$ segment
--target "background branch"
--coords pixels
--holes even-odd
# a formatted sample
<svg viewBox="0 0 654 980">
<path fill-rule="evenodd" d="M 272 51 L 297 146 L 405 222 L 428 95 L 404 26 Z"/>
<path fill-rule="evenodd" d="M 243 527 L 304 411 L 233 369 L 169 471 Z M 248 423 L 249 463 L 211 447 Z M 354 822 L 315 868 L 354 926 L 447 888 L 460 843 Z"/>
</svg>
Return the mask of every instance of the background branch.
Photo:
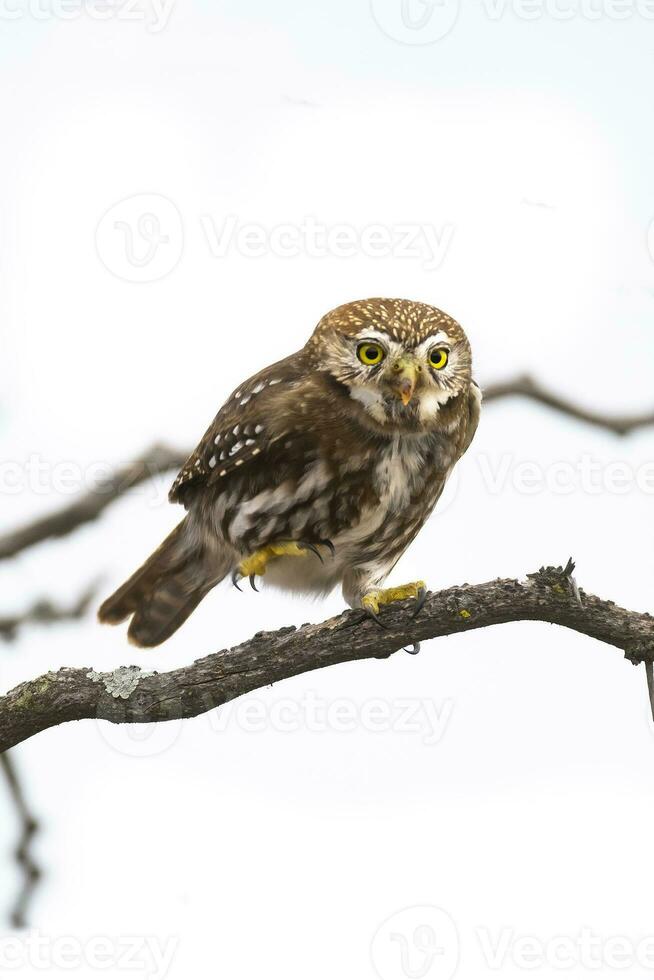
<svg viewBox="0 0 654 980">
<path fill-rule="evenodd" d="M 102 486 L 82 496 L 73 504 L 47 516 L 0 537 L 0 560 L 6 560 L 31 547 L 50 539 L 64 537 L 81 526 L 98 518 L 111 503 L 137 486 L 158 475 L 181 468 L 189 454 L 158 444 L 152 447 L 138 459 L 116 471 L 112 478 Z"/>
<path fill-rule="evenodd" d="M 527 375 L 522 375 L 503 383 L 498 383 L 484 388 L 484 399 L 486 403 L 508 397 L 525 397 L 563 414 L 588 424 L 605 429 L 619 436 L 625 436 L 640 428 L 654 425 L 654 411 L 642 414 L 617 416 L 586 410 L 572 401 L 554 394 L 543 387 Z"/>
<path fill-rule="evenodd" d="M 6 751 L 0 755 L 0 768 L 4 775 L 11 797 L 20 820 L 21 828 L 19 842 L 15 851 L 15 858 L 22 872 L 24 881 L 11 914 L 11 925 L 16 928 L 24 928 L 26 924 L 26 915 L 28 906 L 35 888 L 41 876 L 41 871 L 31 856 L 30 846 L 33 838 L 38 830 L 38 823 L 29 810 L 13 759 Z"/>
<path fill-rule="evenodd" d="M 156 444 L 135 461 L 116 471 L 113 478 L 95 491 L 89 492 L 67 507 L 0 537 L 0 561 L 8 559 L 33 546 L 53 538 L 64 537 L 83 525 L 98 518 L 111 503 L 139 485 L 156 476 L 172 471 L 178 471 L 189 456 L 189 452 L 176 450 L 161 444 Z M 631 416 L 612 416 L 587 410 L 546 390 L 527 375 L 484 388 L 484 399 L 487 404 L 508 397 L 525 397 L 575 419 L 607 430 L 623 437 L 641 427 L 654 425 L 654 412 Z"/>
<path fill-rule="evenodd" d="M 15 763 L 9 753 L 0 754 L 0 769 L 8 786 L 10 798 L 17 814 L 20 826 L 20 836 L 14 855 L 22 875 L 23 881 L 10 916 L 11 925 L 16 928 L 24 928 L 27 923 L 27 911 L 41 875 L 40 869 L 31 857 L 30 845 L 39 825 L 28 807 Z M 38 602 L 23 614 L 11 617 L 0 618 L 0 639 L 13 640 L 21 627 L 31 624 L 42 624 L 51 625 L 63 621 L 80 619 L 86 612 L 94 598 L 96 590 L 92 585 L 71 608 L 59 607 L 46 600 Z"/>
<path fill-rule="evenodd" d="M 137 667 L 123 667 L 111 673 L 99 674 L 87 668 L 62 668 L 19 686 L 0 699 L 0 751 L 6 750 L 35 734 L 65 722 L 93 718 L 118 723 L 130 722 L 147 723 L 194 717 L 249 692 L 285 678 L 330 665 L 368 658 L 385 658 L 401 648 L 420 641 L 513 621 L 536 620 L 559 624 L 619 648 L 634 663 L 654 661 L 654 620 L 650 615 L 631 612 L 579 590 L 572 578 L 573 563 L 563 568 L 544 568 L 521 582 L 504 578 L 474 586 L 466 585 L 430 594 L 420 616 L 411 620 L 406 602 L 384 609 L 385 630 L 366 618 L 360 611 L 349 611 L 322 624 L 258 634 L 239 646 L 213 654 L 180 669 L 161 674 L 144 673 Z"/>
<path fill-rule="evenodd" d="M 39 624 L 52 625 L 59 622 L 77 620 L 82 618 L 90 606 L 96 594 L 96 584 L 86 590 L 72 607 L 60 607 L 47 600 L 42 600 L 36 603 L 32 607 L 22 614 L 8 617 L 0 617 L 0 638 L 7 640 L 13 640 L 21 628 L 28 625 Z"/>
</svg>

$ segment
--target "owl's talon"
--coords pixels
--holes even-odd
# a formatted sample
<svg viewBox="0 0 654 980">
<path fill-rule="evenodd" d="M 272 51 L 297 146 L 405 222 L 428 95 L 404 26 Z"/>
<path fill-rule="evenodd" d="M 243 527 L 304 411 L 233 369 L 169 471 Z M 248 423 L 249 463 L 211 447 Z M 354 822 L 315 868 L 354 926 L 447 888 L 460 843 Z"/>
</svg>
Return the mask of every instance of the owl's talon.
<svg viewBox="0 0 654 980">
<path fill-rule="evenodd" d="M 248 577 L 253 591 L 259 591 L 255 582 L 255 577 L 265 575 L 269 562 L 281 557 L 305 557 L 308 552 L 312 552 L 323 564 L 323 557 L 315 544 L 310 543 L 289 541 L 265 546 L 247 557 L 242 559 L 232 575 L 232 584 L 242 592 L 238 582 Z"/>
<path fill-rule="evenodd" d="M 423 609 L 427 599 L 427 589 L 423 586 L 418 589 L 416 599 L 416 603 L 410 619 L 415 619 Z"/>
<path fill-rule="evenodd" d="M 421 649 L 421 645 L 419 641 L 412 644 L 411 648 L 403 648 L 403 651 L 410 655 L 415 656 L 419 654 Z"/>
<path fill-rule="evenodd" d="M 327 539 L 322 539 L 317 542 L 318 544 L 323 546 L 327 548 L 330 552 L 332 558 L 335 558 L 336 552 L 335 546 L 331 540 Z"/>
<path fill-rule="evenodd" d="M 316 546 L 310 543 L 300 542 L 299 547 L 303 549 L 311 552 L 316 555 L 316 556 L 323 565 L 324 563 L 323 557 L 320 552 Z"/>
<path fill-rule="evenodd" d="M 372 609 L 364 606 L 364 610 L 366 614 L 366 618 L 370 618 L 372 620 L 383 630 L 387 630 L 388 628 L 379 617 L 376 612 Z"/>
<path fill-rule="evenodd" d="M 362 607 L 368 611 L 378 614 L 381 606 L 412 598 L 417 600 L 416 607 L 411 618 L 415 617 L 420 611 L 426 599 L 426 587 L 424 582 L 418 581 L 402 586 L 385 589 L 373 589 L 365 594 L 361 600 Z"/>
</svg>

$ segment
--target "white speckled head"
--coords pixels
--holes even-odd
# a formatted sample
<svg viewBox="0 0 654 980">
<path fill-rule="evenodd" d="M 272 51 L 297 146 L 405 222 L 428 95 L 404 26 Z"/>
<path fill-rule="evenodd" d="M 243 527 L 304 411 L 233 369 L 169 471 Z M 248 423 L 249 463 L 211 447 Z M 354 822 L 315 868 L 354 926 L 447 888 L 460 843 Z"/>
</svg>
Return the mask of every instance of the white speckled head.
<svg viewBox="0 0 654 980">
<path fill-rule="evenodd" d="M 443 405 L 469 388 L 472 370 L 470 345 L 463 329 L 452 317 L 437 308 L 407 300 L 387 299 L 372 299 L 354 302 L 338 308 L 328 314 L 320 321 L 307 345 L 307 350 L 315 368 L 327 370 L 376 423 L 404 428 L 404 423 L 428 426 L 436 421 Z"/>
</svg>

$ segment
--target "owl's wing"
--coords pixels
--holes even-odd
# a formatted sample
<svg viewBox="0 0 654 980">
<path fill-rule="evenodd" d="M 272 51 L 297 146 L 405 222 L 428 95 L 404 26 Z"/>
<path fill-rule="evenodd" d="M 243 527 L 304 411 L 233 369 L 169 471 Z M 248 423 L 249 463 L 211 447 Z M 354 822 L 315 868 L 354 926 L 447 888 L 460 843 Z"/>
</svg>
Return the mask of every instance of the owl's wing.
<svg viewBox="0 0 654 980">
<path fill-rule="evenodd" d="M 463 456 L 470 446 L 476 432 L 480 418 L 482 399 L 482 393 L 480 388 L 475 381 L 472 381 L 468 399 L 468 416 L 464 431 L 462 447 L 459 456 Z"/>
<path fill-rule="evenodd" d="M 236 390 L 222 407 L 195 450 L 188 459 L 174 482 L 169 494 L 169 501 L 187 503 L 194 490 L 224 484 L 226 490 L 230 477 L 251 467 L 254 461 L 264 465 L 275 447 L 281 451 L 289 436 L 290 416 L 294 415 L 293 406 L 302 396 L 303 389 L 309 384 L 302 351 L 270 366 L 248 380 Z"/>
</svg>

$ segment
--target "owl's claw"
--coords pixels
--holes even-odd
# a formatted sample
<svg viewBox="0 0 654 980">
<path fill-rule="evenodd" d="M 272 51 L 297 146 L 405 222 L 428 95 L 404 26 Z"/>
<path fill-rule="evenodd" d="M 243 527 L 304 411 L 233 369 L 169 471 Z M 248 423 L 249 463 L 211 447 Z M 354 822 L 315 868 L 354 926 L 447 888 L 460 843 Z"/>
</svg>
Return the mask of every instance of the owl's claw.
<svg viewBox="0 0 654 980">
<path fill-rule="evenodd" d="M 402 586 L 386 589 L 373 589 L 362 596 L 361 605 L 369 614 L 374 613 L 376 617 L 380 610 L 380 606 L 411 598 L 416 599 L 416 605 L 411 617 L 412 619 L 419 613 L 423 606 L 427 595 L 425 583 L 421 581 Z"/>
<path fill-rule="evenodd" d="M 317 547 L 313 544 L 305 542 L 299 542 L 299 546 L 300 548 L 311 552 L 316 555 L 316 556 L 322 564 L 324 564 L 324 560 Z"/>
<path fill-rule="evenodd" d="M 292 557 L 305 557 L 307 552 L 312 552 L 324 565 L 324 560 L 318 546 L 323 545 L 329 548 L 333 556 L 335 552 L 333 544 L 325 540 L 315 544 L 307 542 L 288 542 L 270 545 L 265 547 L 243 559 L 232 574 L 232 584 L 241 592 L 239 582 L 248 577 L 253 591 L 260 592 L 256 585 L 255 577 L 265 575 L 268 563 L 272 560 L 283 556 Z"/>
<path fill-rule="evenodd" d="M 415 656 L 419 654 L 421 649 L 421 645 L 419 641 L 412 644 L 411 648 L 403 648 L 404 652 L 408 653 L 410 655 Z"/>
<path fill-rule="evenodd" d="M 416 603 L 411 618 L 414 619 L 419 615 L 425 604 L 427 599 L 427 591 L 425 586 L 423 585 L 418 590 L 416 598 Z"/>
<path fill-rule="evenodd" d="M 240 569 L 236 569 L 232 574 L 231 580 L 233 585 L 239 592 L 243 592 L 243 591 L 239 583 L 246 577 L 241 573 Z M 251 588 L 256 592 L 260 592 L 256 585 L 256 578 L 253 573 L 248 576 Z"/>
<path fill-rule="evenodd" d="M 368 618 L 374 621 L 381 629 L 386 630 L 388 628 L 379 617 L 376 612 L 372 609 L 368 607 L 364 607 L 365 617 L 363 618 Z"/>
<path fill-rule="evenodd" d="M 324 560 L 319 550 L 320 546 L 326 547 L 330 552 L 331 557 L 334 558 L 336 553 L 335 545 L 328 539 L 320 539 L 314 543 L 310 543 L 303 541 L 299 542 L 299 547 L 309 551 L 316 555 L 322 564 L 324 564 Z"/>
</svg>

